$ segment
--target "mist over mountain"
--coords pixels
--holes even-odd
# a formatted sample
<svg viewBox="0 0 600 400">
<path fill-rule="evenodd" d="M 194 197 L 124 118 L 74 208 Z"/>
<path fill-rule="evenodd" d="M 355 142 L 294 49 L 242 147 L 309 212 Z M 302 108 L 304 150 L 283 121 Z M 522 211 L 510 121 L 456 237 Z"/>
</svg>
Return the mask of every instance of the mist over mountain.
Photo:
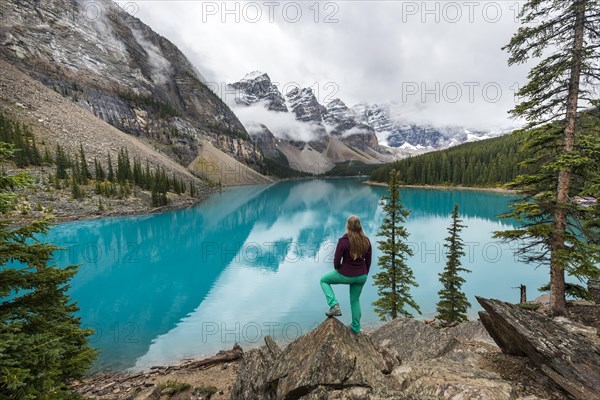
<svg viewBox="0 0 600 400">
<path fill-rule="evenodd" d="M 396 102 L 380 104 L 357 104 L 350 107 L 337 97 L 326 104 L 320 104 L 312 89 L 296 87 L 283 94 L 267 73 L 255 71 L 249 73 L 239 81 L 228 85 L 228 89 L 234 92 L 235 96 L 228 98 L 230 105 L 251 135 L 258 134 L 263 135 L 265 126 L 278 139 L 288 141 L 309 143 L 321 152 L 326 149 L 328 141 L 333 138 L 354 149 L 358 149 L 369 153 L 381 162 L 393 158 L 402 158 L 411 154 L 418 154 L 448 147 L 463 143 L 495 137 L 511 131 L 512 127 L 486 131 L 460 126 L 437 126 L 411 120 L 411 115 L 403 113 L 403 104 Z"/>
</svg>

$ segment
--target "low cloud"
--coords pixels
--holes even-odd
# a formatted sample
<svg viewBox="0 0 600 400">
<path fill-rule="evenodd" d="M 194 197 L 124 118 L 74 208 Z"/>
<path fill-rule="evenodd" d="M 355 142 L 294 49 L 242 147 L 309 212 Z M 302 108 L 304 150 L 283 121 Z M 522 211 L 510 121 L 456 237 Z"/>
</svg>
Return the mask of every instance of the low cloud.
<svg viewBox="0 0 600 400">
<path fill-rule="evenodd" d="M 148 62 L 151 67 L 153 72 L 152 79 L 155 82 L 161 84 L 166 83 L 171 72 L 171 64 L 162 54 L 161 50 L 155 45 L 149 41 L 144 37 L 142 32 L 132 27 L 131 31 L 134 38 L 145 51 L 148 58 Z"/>
<path fill-rule="evenodd" d="M 262 130 L 261 124 L 265 125 L 278 139 L 289 139 L 306 142 L 315 139 L 320 131 L 322 131 L 322 127 L 296 120 L 294 114 L 289 112 L 278 112 L 269 110 L 262 104 L 256 104 L 249 106 L 233 106 L 232 109 L 250 134 L 261 132 Z"/>
<path fill-rule="evenodd" d="M 349 130 L 345 131 L 342 135 L 343 138 L 345 138 L 349 137 L 353 135 L 361 134 L 365 134 L 369 133 L 367 130 L 357 126 L 358 127 L 354 127 Z"/>
</svg>

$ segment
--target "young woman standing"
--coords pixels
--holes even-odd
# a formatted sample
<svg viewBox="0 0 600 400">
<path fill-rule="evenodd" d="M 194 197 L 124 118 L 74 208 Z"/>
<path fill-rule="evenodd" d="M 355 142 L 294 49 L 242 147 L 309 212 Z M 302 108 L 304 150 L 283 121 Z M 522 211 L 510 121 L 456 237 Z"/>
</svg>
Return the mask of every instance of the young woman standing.
<svg viewBox="0 0 600 400">
<path fill-rule="evenodd" d="M 349 285 L 352 322 L 350 326 L 353 332 L 357 334 L 360 332 L 361 306 L 359 298 L 368 275 L 371 263 L 372 253 L 371 243 L 363 231 L 361 225 L 359 218 L 355 216 L 350 216 L 347 221 L 346 226 L 346 232 L 338 241 L 334 258 L 334 270 L 322 276 L 320 283 L 330 308 L 326 313 L 327 317 L 341 316 L 342 314 L 337 300 L 331 286 L 333 284 L 344 284 Z"/>
</svg>

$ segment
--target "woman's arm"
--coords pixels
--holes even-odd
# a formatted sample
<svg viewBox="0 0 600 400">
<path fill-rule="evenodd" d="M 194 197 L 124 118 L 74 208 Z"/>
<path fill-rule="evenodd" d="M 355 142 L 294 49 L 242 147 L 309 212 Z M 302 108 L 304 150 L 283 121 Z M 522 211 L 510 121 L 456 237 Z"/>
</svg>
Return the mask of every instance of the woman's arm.
<svg viewBox="0 0 600 400">
<path fill-rule="evenodd" d="M 367 269 L 367 273 L 369 273 L 370 268 L 372 260 L 372 248 L 370 243 L 367 252 L 365 256 L 365 260 Z"/>
<path fill-rule="evenodd" d="M 336 270 L 340 268 L 341 263 L 343 254 L 344 254 L 344 246 L 342 243 L 342 239 L 339 239 L 337 245 L 334 257 L 334 267 Z"/>
</svg>

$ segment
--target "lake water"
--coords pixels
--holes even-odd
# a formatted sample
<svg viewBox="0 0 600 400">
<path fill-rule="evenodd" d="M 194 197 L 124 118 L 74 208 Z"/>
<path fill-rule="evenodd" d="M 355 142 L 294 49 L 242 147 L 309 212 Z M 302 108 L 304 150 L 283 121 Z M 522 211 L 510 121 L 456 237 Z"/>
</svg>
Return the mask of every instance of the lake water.
<svg viewBox="0 0 600 400">
<path fill-rule="evenodd" d="M 90 343 L 101 350 L 95 369 L 137 369 L 159 364 L 174 363 L 185 358 L 211 355 L 238 342 L 245 348 L 262 344 L 262 337 L 269 334 L 282 343 L 292 340 L 319 324 L 328 308 L 318 278 L 332 268 L 332 258 L 337 240 L 344 232 L 345 221 L 351 213 L 361 217 L 365 231 L 374 244 L 382 216 L 379 201 L 386 188 L 363 185 L 356 179 L 305 180 L 227 189 L 192 208 L 160 214 L 66 223 L 55 226 L 47 237 L 67 249 L 56 255 L 57 265 L 81 264 L 80 271 L 73 280 L 70 292 L 79 305 L 83 325 L 97 330 Z M 462 262 L 470 269 L 464 289 L 473 306 L 469 314 L 475 318 L 479 308 L 474 295 L 516 301 L 519 297 L 518 284 L 527 284 L 530 299 L 539 294 L 536 289 L 548 280 L 547 270 L 518 263 L 509 247 L 492 239 L 492 231 L 509 228 L 510 222 L 495 217 L 507 209 L 511 195 L 472 191 L 411 189 L 401 191 L 403 203 L 412 211 L 406 224 L 415 253 L 410 262 L 419 285 L 412 293 L 424 312 L 422 318 L 433 318 L 439 288 L 438 274 L 444 267 L 443 245 L 453 205 L 459 203 L 466 228 L 463 233 L 467 253 Z M 361 296 L 364 329 L 380 324 L 371 303 L 376 300 L 376 289 L 369 278 Z M 343 312 L 341 319 L 347 325 L 350 321 L 348 288 L 337 285 L 336 290 Z M 371 274 L 378 272 L 377 257 L 381 254 L 375 247 Z"/>
</svg>

